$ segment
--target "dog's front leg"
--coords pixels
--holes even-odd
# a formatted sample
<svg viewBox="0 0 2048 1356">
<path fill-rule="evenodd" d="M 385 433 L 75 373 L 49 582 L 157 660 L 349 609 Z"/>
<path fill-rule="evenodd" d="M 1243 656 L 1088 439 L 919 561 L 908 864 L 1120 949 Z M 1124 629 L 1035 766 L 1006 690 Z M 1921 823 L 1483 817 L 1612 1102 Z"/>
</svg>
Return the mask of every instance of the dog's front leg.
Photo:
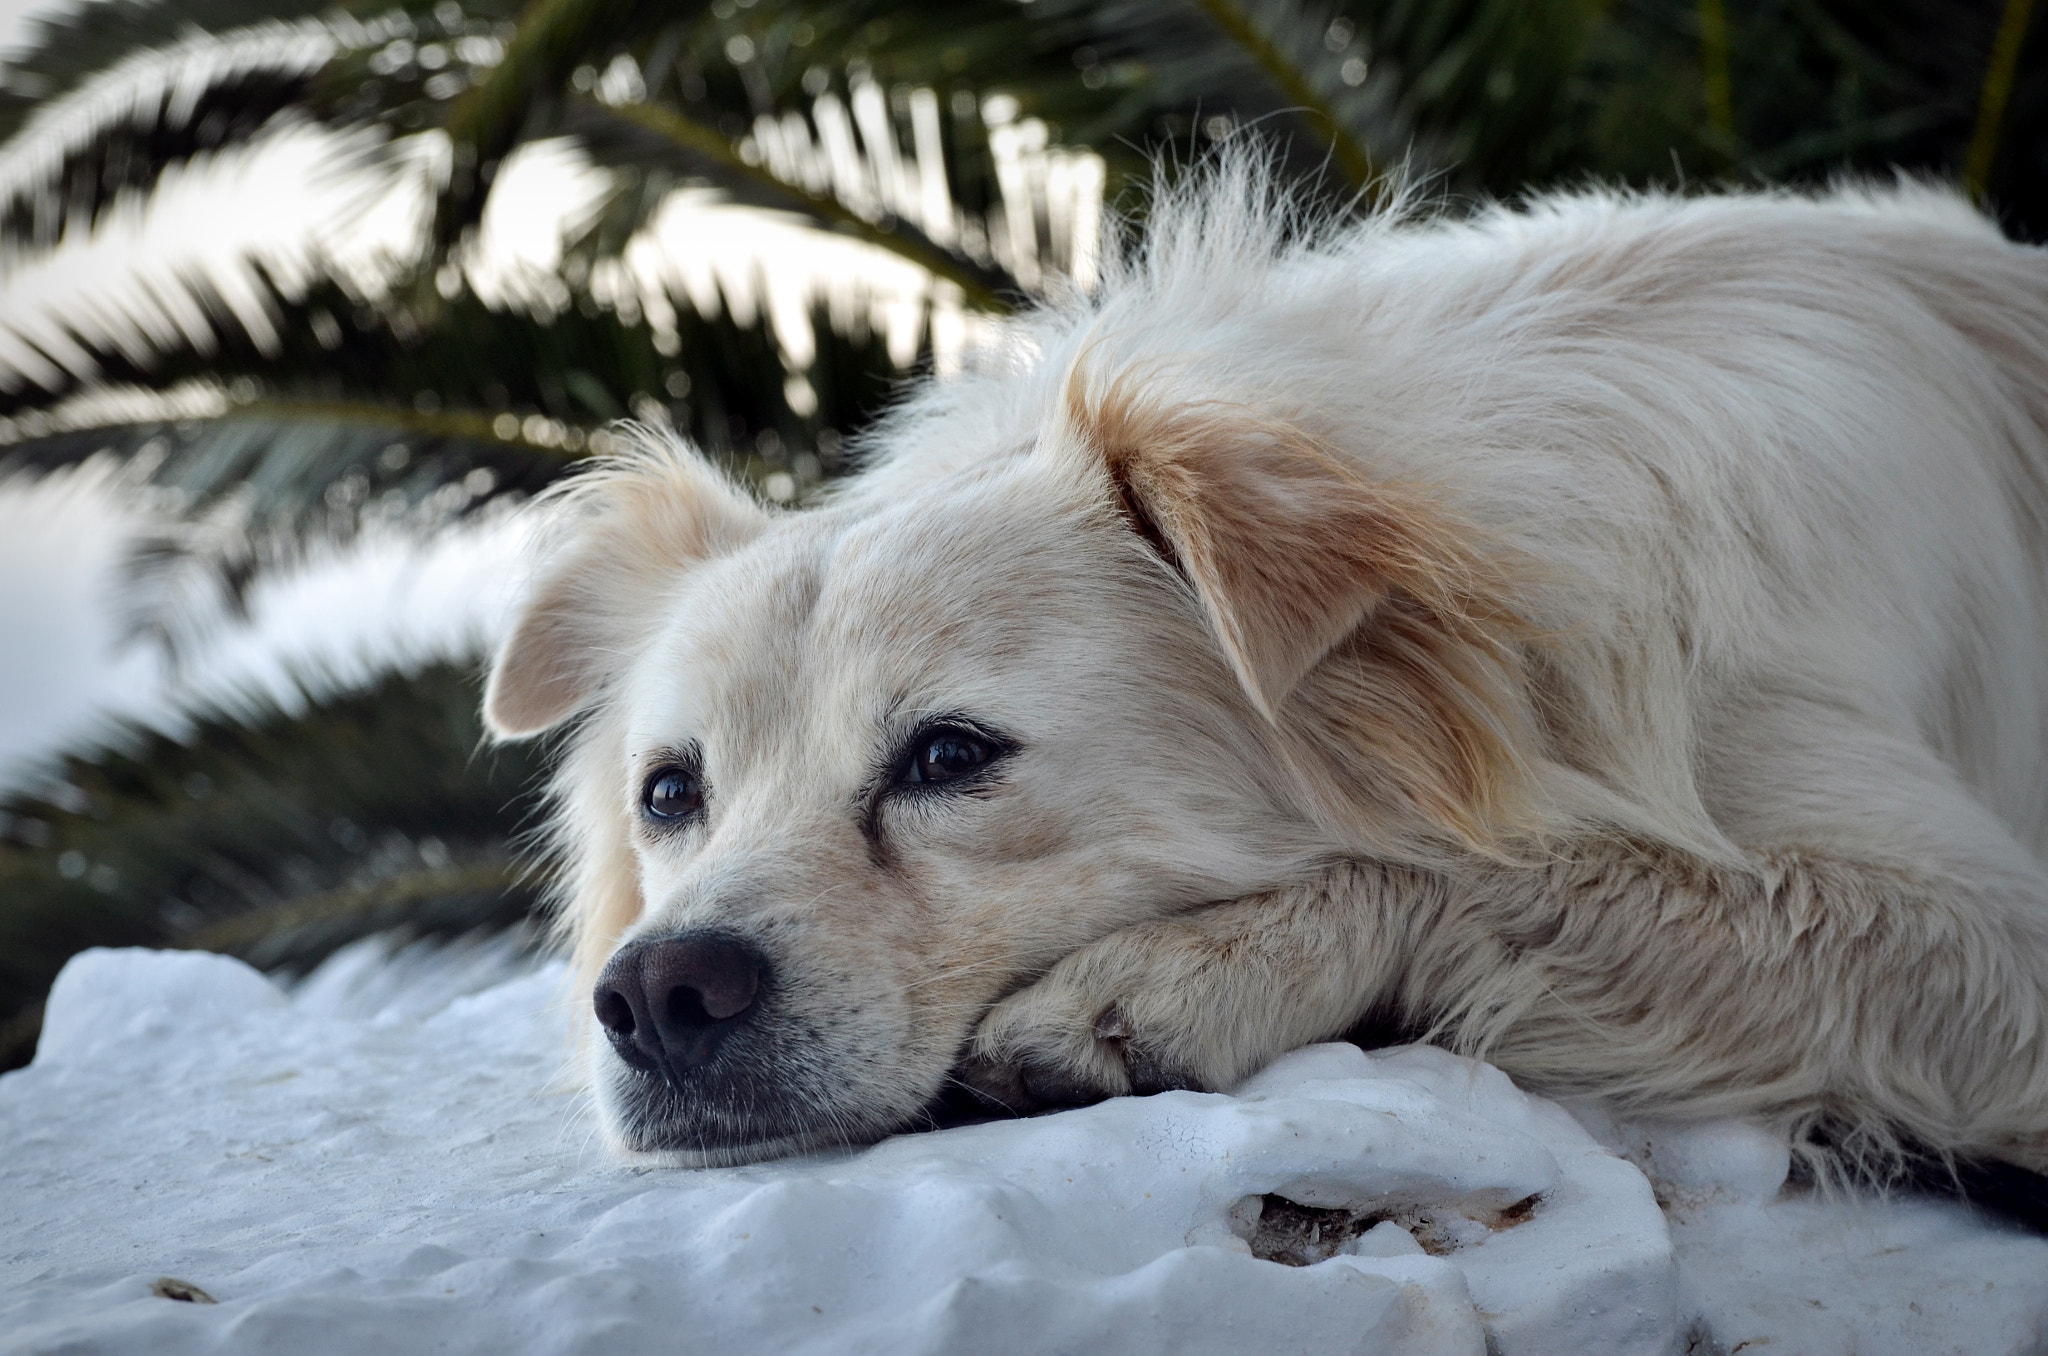
<svg viewBox="0 0 2048 1356">
<path fill-rule="evenodd" d="M 1354 1026 L 1395 975 L 1412 942 L 1396 919 L 1435 912 L 1383 907 L 1396 898 L 1416 902 L 1442 892 L 1443 884 L 1420 874 L 1365 864 L 1345 864 L 1310 882 L 1122 929 L 1058 962 L 1043 978 L 994 1006 L 971 1039 L 959 1076 L 980 1093 L 1014 1110 L 1084 1103 L 1107 1096 L 1177 1089 L 1218 1090 L 1230 1087 L 1282 1052 L 1341 1034 Z"/>
</svg>

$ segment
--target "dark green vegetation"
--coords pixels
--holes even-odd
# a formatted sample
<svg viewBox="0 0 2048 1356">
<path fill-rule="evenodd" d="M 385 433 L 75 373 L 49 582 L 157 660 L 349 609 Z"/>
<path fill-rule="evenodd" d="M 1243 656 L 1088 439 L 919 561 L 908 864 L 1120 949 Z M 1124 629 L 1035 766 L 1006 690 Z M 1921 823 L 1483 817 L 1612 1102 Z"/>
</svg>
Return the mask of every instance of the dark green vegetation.
<svg viewBox="0 0 2048 1356">
<path fill-rule="evenodd" d="M 471 671 L 444 666 L 387 678 L 299 715 L 266 702 L 197 717 L 179 739 L 135 728 L 120 732 L 98 751 L 65 759 L 41 794 L 14 797 L 0 813 L 0 1059 L 19 1064 L 31 1053 L 40 999 L 62 958 L 88 945 L 181 946 L 226 951 L 265 967 L 303 971 L 341 943 L 392 927 L 444 934 L 516 922 L 530 910 L 535 893 L 511 852 L 538 766 L 533 747 L 483 748 Z"/>
<path fill-rule="evenodd" d="M 254 271 L 262 323 L 192 278 L 162 277 L 150 321 L 189 299 L 197 323 L 76 326 L 34 361 L 0 366 L 0 472 L 31 475 L 108 452 L 172 491 L 183 521 L 138 549 L 132 607 L 143 643 L 190 644 L 192 608 L 235 611 L 251 578 L 315 537 L 348 536 L 371 513 L 409 512 L 423 529 L 548 484 L 623 415 L 678 426 L 745 474 L 801 489 L 841 468 L 902 374 L 866 327 L 816 309 L 817 355 L 797 364 L 758 321 L 681 305 L 670 328 L 601 282 L 674 189 L 699 185 L 877 245 L 943 278 L 968 309 L 1006 311 L 1063 263 L 1047 199 L 1005 193 L 1000 138 L 1037 120 L 1052 143 L 1101 156 L 1110 200 L 1138 222 L 1150 163 L 1256 127 L 1307 191 L 1368 211 L 1379 174 L 1405 164 L 1454 201 L 1585 181 L 1795 183 L 1899 167 L 1962 181 L 2019 237 L 2048 237 L 2048 68 L 2030 0 L 787 0 L 85 0 L 0 74 L 0 282 L 155 191 L 171 172 L 302 125 L 339 130 L 334 171 L 400 180 L 425 136 L 447 139 L 431 225 L 376 289 L 333 269 L 295 284 Z M 220 946 L 269 966 L 307 966 L 341 941 L 392 925 L 456 929 L 518 916 L 530 905 L 505 846 L 534 767 L 524 752 L 479 752 L 469 677 L 443 668 L 312 702 L 302 715 L 266 710 L 204 716 L 181 739 L 139 732 L 68 760 L 0 810 L 0 1061 L 27 1057 L 43 988 L 68 953 L 93 943 Z M 613 177 L 599 211 L 574 235 L 548 298 L 522 306 L 486 304 L 461 264 L 500 167 L 521 144 L 565 137 Z M 908 212 L 873 184 L 921 144 L 943 161 L 949 207 Z M 818 138 L 843 125 L 852 177 L 796 174 L 764 149 L 775 125 Z M 182 419 L 90 398 L 106 388 L 211 394 L 213 415 Z M 1039 258 L 1004 247 L 1004 212 L 1031 212 Z M 154 51 L 192 87 L 150 87 L 133 60 Z M 126 81 L 135 97 L 79 110 L 77 96 Z"/>
</svg>

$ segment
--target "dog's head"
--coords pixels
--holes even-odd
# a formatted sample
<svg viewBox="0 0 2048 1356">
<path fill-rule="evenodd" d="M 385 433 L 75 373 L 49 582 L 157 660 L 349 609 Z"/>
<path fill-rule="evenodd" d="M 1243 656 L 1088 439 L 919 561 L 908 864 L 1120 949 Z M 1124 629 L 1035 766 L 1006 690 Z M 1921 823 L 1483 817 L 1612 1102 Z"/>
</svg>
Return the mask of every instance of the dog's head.
<svg viewBox="0 0 2048 1356">
<path fill-rule="evenodd" d="M 686 451 L 650 449 L 579 476 L 553 503 L 555 547 L 492 671 L 485 709 L 494 732 L 512 738 L 571 724 L 558 790 L 567 920 L 593 994 L 597 1100 L 616 1143 L 692 1163 L 730 1162 L 880 1136 L 918 1120 L 986 1008 L 1066 954 L 1124 925 L 1270 887 L 1338 852 L 1427 852 L 1488 843 L 1516 814 L 1519 688 L 1488 565 L 1423 497 L 1372 484 L 1298 432 L 1227 405 L 1148 406 L 1130 381 L 1096 392 L 1076 377 L 1036 443 L 883 496 L 860 493 L 803 513 L 765 510 Z"/>
</svg>

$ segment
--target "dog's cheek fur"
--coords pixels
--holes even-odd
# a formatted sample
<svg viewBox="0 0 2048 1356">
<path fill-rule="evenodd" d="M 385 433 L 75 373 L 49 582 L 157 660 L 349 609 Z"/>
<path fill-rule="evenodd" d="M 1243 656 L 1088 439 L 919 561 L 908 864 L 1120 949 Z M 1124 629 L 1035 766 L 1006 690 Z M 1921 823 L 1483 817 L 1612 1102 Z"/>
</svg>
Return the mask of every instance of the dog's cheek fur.
<svg viewBox="0 0 2048 1356">
<path fill-rule="evenodd" d="M 572 972 L 579 996 L 589 992 L 603 966 L 644 911 L 639 865 L 630 840 L 631 819 L 617 789 L 617 769 L 623 762 L 624 737 L 617 711 L 601 711 L 588 718 L 564 750 L 551 790 L 557 811 L 549 820 L 554 858 L 563 873 L 557 881 L 556 932 L 570 947 Z"/>
</svg>

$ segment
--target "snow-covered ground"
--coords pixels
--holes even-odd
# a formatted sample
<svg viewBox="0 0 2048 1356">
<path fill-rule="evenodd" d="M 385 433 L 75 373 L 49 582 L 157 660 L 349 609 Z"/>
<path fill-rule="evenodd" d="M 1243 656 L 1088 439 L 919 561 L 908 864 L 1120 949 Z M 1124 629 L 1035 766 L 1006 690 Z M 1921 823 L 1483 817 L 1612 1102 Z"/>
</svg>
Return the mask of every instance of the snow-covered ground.
<svg viewBox="0 0 2048 1356">
<path fill-rule="evenodd" d="M 0 1351 L 885 1352 L 1609 1352 L 1988 1353 L 2040 1351 L 2048 1327 L 2048 1242 L 1984 1223 L 1952 1203 L 1828 1204 L 1785 1190 L 1783 1150 L 1741 1124 L 1661 1131 L 1582 1118 L 1652 1172 L 1654 1183 L 1556 1106 L 1521 1094 L 1498 1072 L 1424 1047 L 1376 1054 L 1324 1045 L 1287 1057 L 1230 1096 L 1171 1093 L 1041 1117 L 901 1136 L 864 1150 L 712 1172 L 641 1168 L 607 1157 L 572 1091 L 562 970 L 520 961 L 502 946 L 388 954 L 375 940 L 338 955 L 289 995 L 237 961 L 197 953 L 86 952 L 58 980 L 36 1064 L 0 1079 Z"/>
</svg>

